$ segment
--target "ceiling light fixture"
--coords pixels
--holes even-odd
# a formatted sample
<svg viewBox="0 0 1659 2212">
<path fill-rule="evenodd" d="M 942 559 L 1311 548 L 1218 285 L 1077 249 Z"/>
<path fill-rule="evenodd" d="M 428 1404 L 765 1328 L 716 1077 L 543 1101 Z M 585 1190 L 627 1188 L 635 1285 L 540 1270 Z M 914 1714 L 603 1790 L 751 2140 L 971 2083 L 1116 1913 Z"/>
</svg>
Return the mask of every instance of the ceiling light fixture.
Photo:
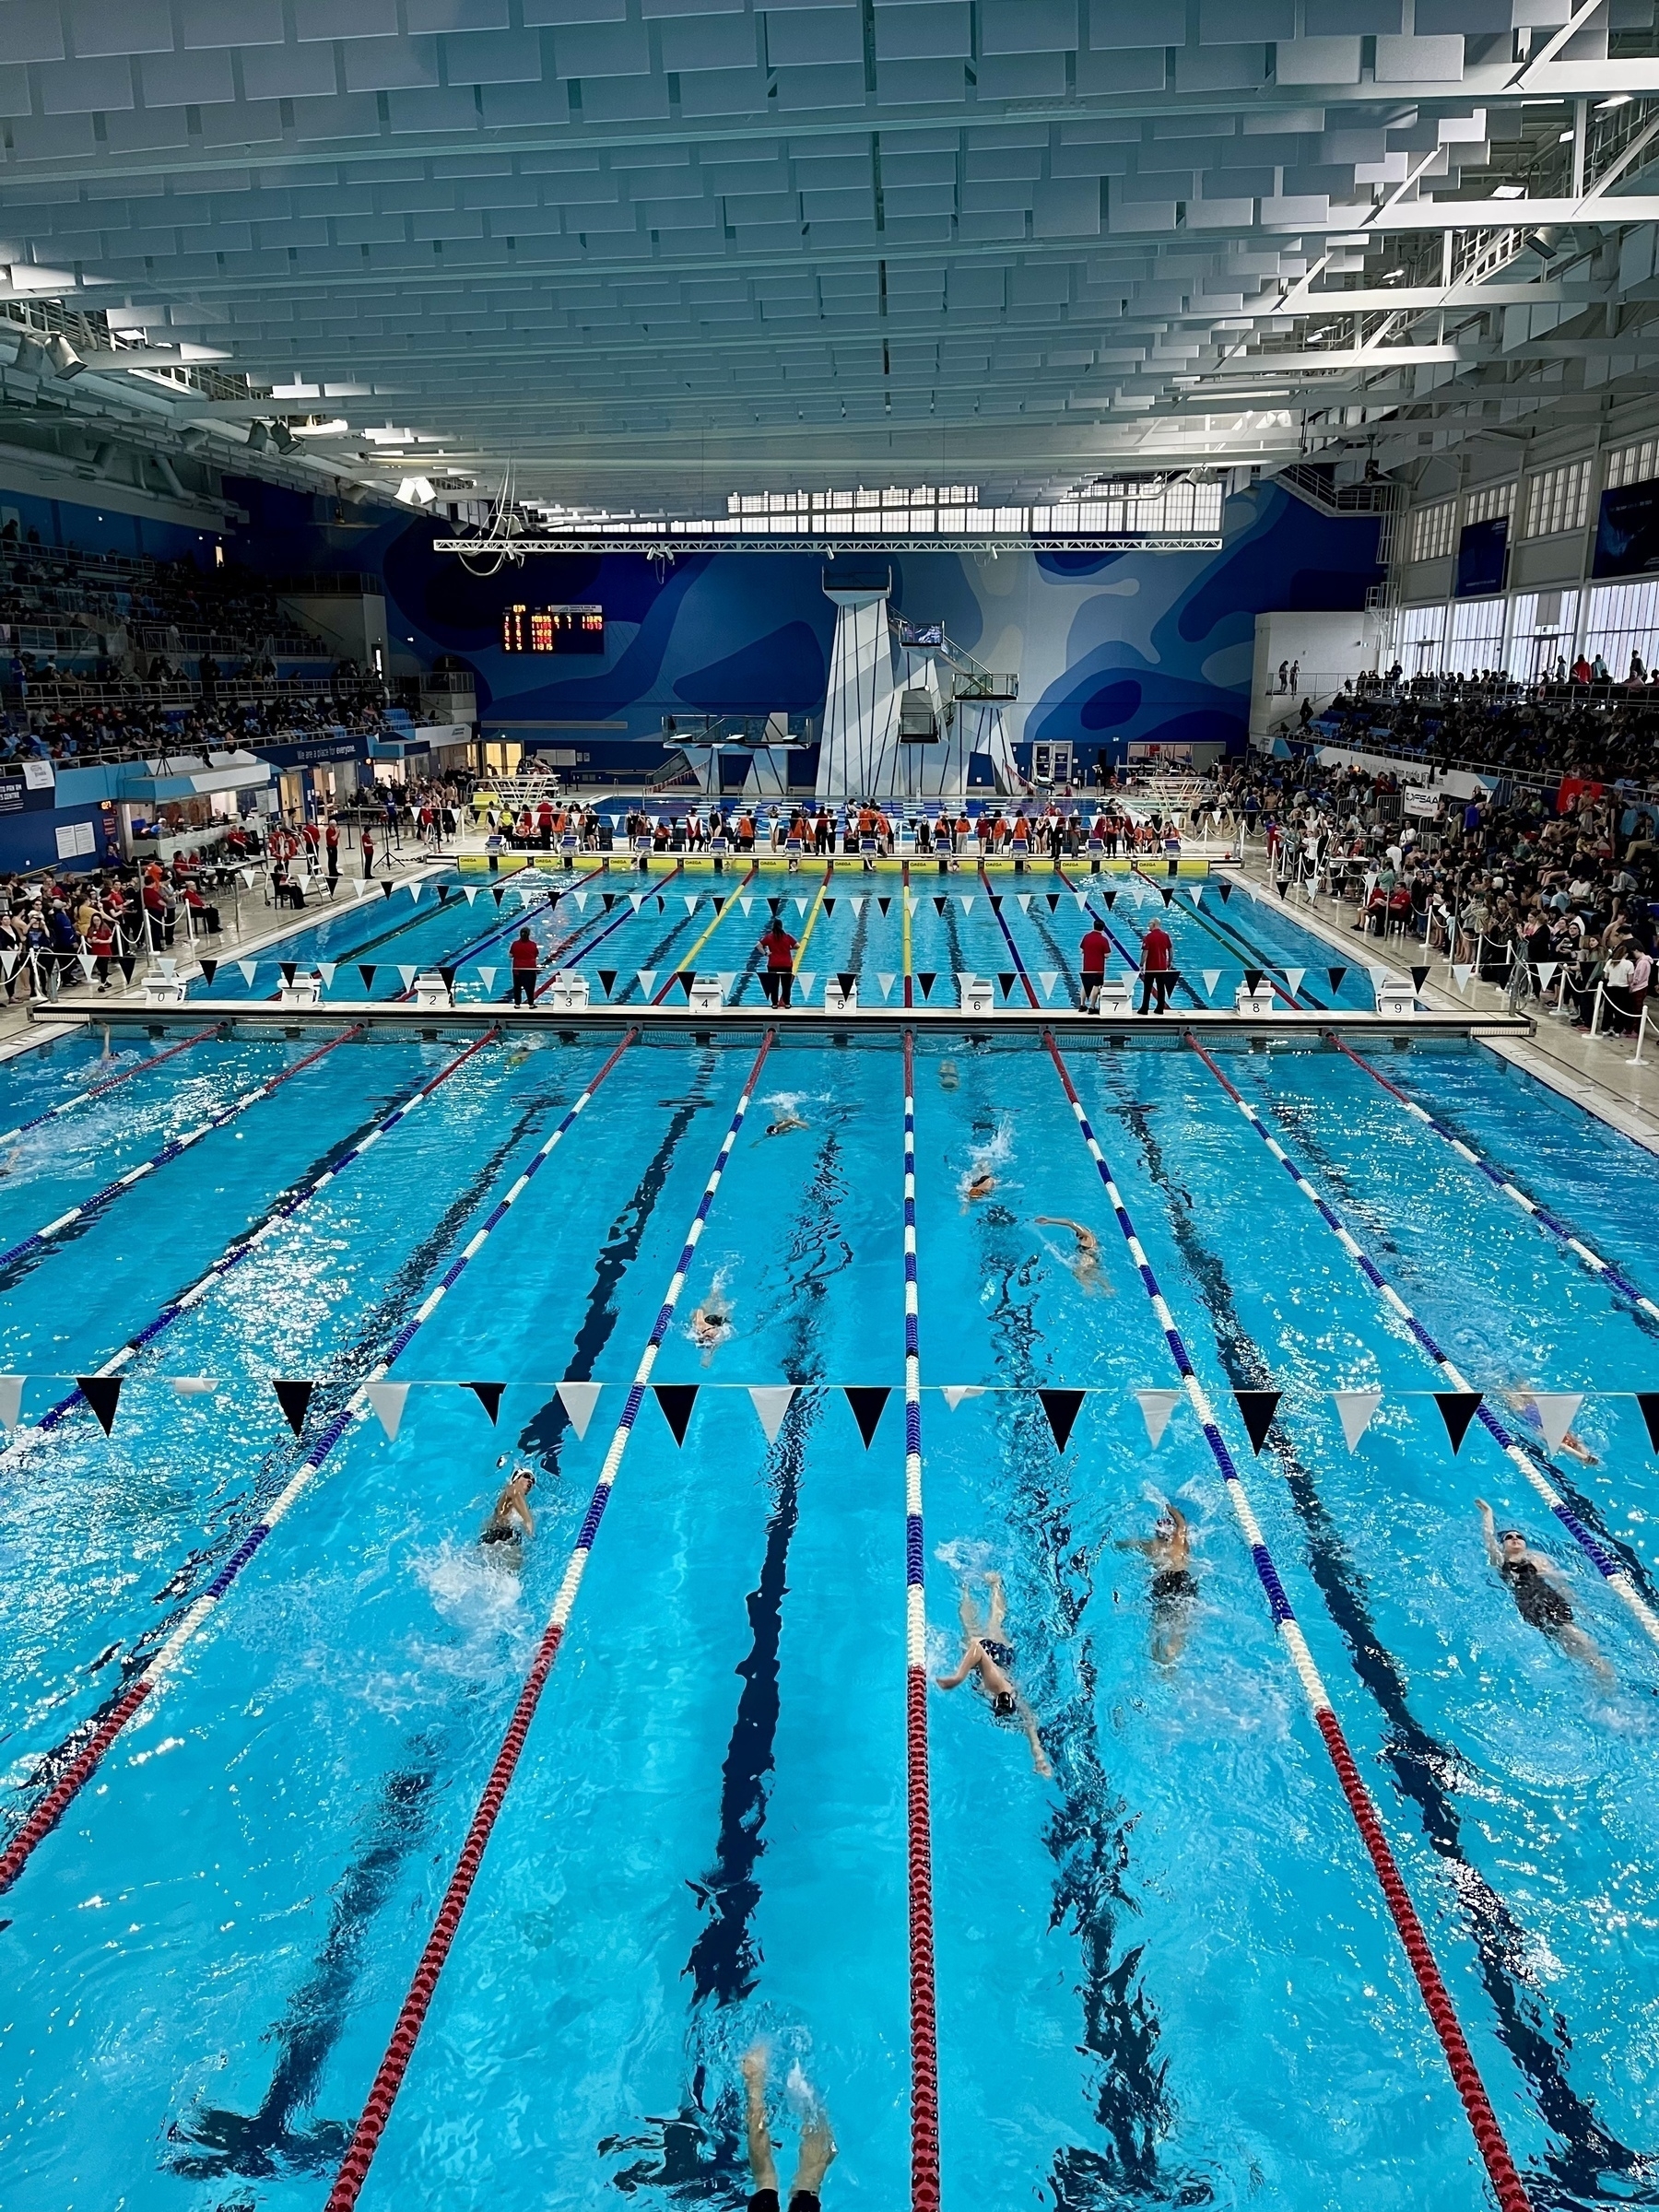
<svg viewBox="0 0 1659 2212">
<path fill-rule="evenodd" d="M 1525 198 L 1525 188 L 1518 184 L 1503 184 L 1496 187 L 1493 195 L 1496 199 L 1509 201 Z"/>
<path fill-rule="evenodd" d="M 280 453 L 287 454 L 295 451 L 298 445 L 298 441 L 285 421 L 278 418 L 272 425 L 272 435 L 276 449 Z"/>
<path fill-rule="evenodd" d="M 47 344 L 46 352 L 57 379 L 67 381 L 82 373 L 88 366 L 76 351 L 65 335 L 59 332 Z"/>
</svg>

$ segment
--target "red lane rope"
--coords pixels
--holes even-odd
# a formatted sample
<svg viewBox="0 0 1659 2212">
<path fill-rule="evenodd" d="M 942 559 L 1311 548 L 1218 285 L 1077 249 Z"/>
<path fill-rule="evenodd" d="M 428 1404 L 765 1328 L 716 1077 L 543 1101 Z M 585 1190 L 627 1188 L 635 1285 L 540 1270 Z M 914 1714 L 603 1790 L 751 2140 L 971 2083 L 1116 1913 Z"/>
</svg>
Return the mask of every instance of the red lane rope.
<svg viewBox="0 0 1659 2212">
<path fill-rule="evenodd" d="M 913 1034 L 904 1032 L 904 1203 L 906 1490 L 906 1694 L 907 1854 L 912 2083 L 912 2212 L 936 2212 L 941 2200 L 935 1933 L 933 1905 L 927 1687 L 916 1214 Z"/>
</svg>

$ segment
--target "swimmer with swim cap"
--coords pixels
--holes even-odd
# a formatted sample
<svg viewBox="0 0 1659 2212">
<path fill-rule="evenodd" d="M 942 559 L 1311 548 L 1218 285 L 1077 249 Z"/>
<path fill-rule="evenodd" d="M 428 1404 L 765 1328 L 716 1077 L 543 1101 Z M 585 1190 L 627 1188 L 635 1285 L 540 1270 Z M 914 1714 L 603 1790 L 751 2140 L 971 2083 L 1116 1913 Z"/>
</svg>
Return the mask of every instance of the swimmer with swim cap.
<svg viewBox="0 0 1659 2212">
<path fill-rule="evenodd" d="M 731 1326 L 731 1314 L 712 1300 L 708 1305 L 697 1308 L 691 1318 L 690 1332 L 694 1341 L 710 1353 L 723 1342 Z"/>
<path fill-rule="evenodd" d="M 1073 1265 L 1079 1280 L 1088 1283 L 1098 1278 L 1100 1255 L 1100 1242 L 1095 1233 L 1084 1224 L 1065 1217 L 1034 1217 L 1037 1225 L 1063 1227 L 1073 1231 L 1077 1247 Z"/>
<path fill-rule="evenodd" d="M 981 1169 L 965 1183 L 963 1194 L 967 1202 L 975 1203 L 990 1196 L 996 1188 L 996 1179 L 988 1169 Z"/>
<path fill-rule="evenodd" d="M 958 1069 L 954 1060 L 947 1058 L 941 1063 L 939 1070 L 939 1080 L 941 1088 L 947 1090 L 954 1090 L 959 1087 L 959 1077 Z"/>
<path fill-rule="evenodd" d="M 1018 1727 L 1026 1735 L 1032 1752 L 1034 1771 L 1044 1778 L 1053 1772 L 1041 1743 L 1035 1716 L 1010 1678 L 1016 1663 L 1015 1650 L 1004 1638 L 1006 1606 L 1001 1574 L 987 1571 L 984 1578 L 990 1593 L 989 1618 L 982 1627 L 969 1586 L 963 1583 L 959 1613 L 966 1641 L 962 1659 L 952 1675 L 935 1677 L 936 1687 L 949 1692 L 972 1675 L 976 1686 L 989 1700 L 993 1717 L 1001 1724 Z"/>
<path fill-rule="evenodd" d="M 1547 1556 L 1530 1549 L 1522 1532 L 1513 1528 L 1498 1532 L 1492 1510 L 1485 1500 L 1475 1500 L 1482 1521 L 1484 1545 L 1489 1562 L 1508 1587 L 1523 1619 L 1548 1637 L 1575 1658 L 1591 1666 L 1605 1682 L 1613 1681 L 1613 1671 L 1590 1637 L 1575 1624 L 1571 1605 L 1560 1585 L 1559 1571 Z"/>
<path fill-rule="evenodd" d="M 535 1535 L 534 1515 L 528 1502 L 528 1494 L 535 1486 L 535 1476 L 527 1467 L 517 1466 L 499 1493 L 479 1537 L 484 1547 L 511 1547 L 501 1556 L 511 1561 L 517 1561 L 524 1537 Z M 505 1456 L 498 1462 L 498 1467 L 505 1465 Z"/>
<path fill-rule="evenodd" d="M 764 1133 L 768 1138 L 807 1128 L 807 1124 L 800 1117 L 786 1113 L 774 1123 L 769 1125 Z"/>
<path fill-rule="evenodd" d="M 1159 1665 L 1171 1665 L 1180 1657 L 1189 1632 L 1191 1606 L 1198 1593 L 1198 1584 L 1190 1566 L 1192 1554 L 1189 1524 L 1178 1507 L 1167 1501 L 1148 1539 L 1120 1539 L 1116 1548 L 1141 1551 L 1154 1567 L 1150 1588 L 1153 1619 L 1152 1657 Z"/>
</svg>

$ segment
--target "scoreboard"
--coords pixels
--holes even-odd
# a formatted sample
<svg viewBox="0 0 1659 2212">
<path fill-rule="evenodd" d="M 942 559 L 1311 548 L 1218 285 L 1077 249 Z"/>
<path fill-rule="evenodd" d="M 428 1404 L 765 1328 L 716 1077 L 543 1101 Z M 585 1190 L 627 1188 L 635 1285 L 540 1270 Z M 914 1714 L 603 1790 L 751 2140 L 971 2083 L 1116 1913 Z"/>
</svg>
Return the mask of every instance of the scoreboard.
<svg viewBox="0 0 1659 2212">
<path fill-rule="evenodd" d="M 602 606 L 592 604 L 559 605 L 536 607 L 517 604 L 505 607 L 502 619 L 502 651 L 512 654 L 566 653 L 603 654 L 605 651 L 605 617 Z"/>
</svg>

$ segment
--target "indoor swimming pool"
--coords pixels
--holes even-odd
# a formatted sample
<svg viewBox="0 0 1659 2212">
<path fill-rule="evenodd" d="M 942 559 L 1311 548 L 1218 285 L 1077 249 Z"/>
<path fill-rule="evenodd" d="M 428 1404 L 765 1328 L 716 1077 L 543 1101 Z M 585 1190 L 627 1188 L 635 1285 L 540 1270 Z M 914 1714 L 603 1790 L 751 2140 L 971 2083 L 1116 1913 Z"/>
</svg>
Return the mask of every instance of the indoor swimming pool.
<svg viewBox="0 0 1659 2212">
<path fill-rule="evenodd" d="M 913 1047 L 917 1504 L 906 1466 L 906 1050 L 898 1036 L 583 1031 L 281 1031 L 253 1023 L 75 1034 L 0 1067 L 0 1369 L 28 1380 L 0 1467 L 6 1811 L 5 2204 L 147 2212 L 321 2212 L 338 2173 L 549 1620 L 567 1630 L 360 2191 L 366 2207 L 737 2206 L 747 2200 L 739 2059 L 763 2037 L 787 2105 L 827 2104 L 839 2143 L 834 2201 L 900 2206 L 911 2187 L 915 2002 L 936 2011 L 939 2190 L 945 2206 L 1474 2207 L 1492 2201 L 1480 2147 L 1304 1686 L 1315 1669 L 1422 1925 L 1500 2135 L 1536 2206 L 1659 2202 L 1659 1644 L 1654 1453 L 1635 1393 L 1659 1388 L 1650 1157 L 1472 1045 L 1086 1043 L 931 1031 Z M 1075 979 L 1077 908 L 1044 877 L 904 896 L 896 873 L 821 911 L 802 968 L 873 978 L 971 968 Z M 768 909 L 713 914 L 708 877 L 549 919 L 638 989 L 638 971 L 744 965 Z M 371 899 L 280 947 L 282 958 L 431 965 L 521 915 L 483 897 Z M 1305 1002 L 1329 998 L 1328 952 L 1265 903 L 1182 885 L 1169 912 L 1182 972 L 1294 959 Z M 1052 1774 L 976 1688 L 917 1690 L 960 1659 L 964 1592 L 983 1620 L 995 1575 L 1006 1590 L 1008 1665 Z M 1484 1550 L 1477 1498 L 1553 1564 L 1591 1654 L 1532 1626 Z M 524 1545 L 478 1540 L 513 1465 L 535 1475 Z M 1227 1493 L 1239 1476 L 1309 1666 L 1303 1672 Z M 1111 924 L 1130 954 L 1164 901 L 1159 886 L 1119 883 Z M 1171 1500 L 1192 1531 L 1179 1587 L 1141 1549 Z M 1585 1394 L 1559 1451 L 1524 1408 L 1524 1392 Z M 932 1858 L 932 1965 L 912 1949 L 916 1850 Z M 912 1787 L 918 1709 L 925 1724 L 929 1821 Z M 1336 993 L 1368 1005 L 1363 953 Z M 1454 1452 L 1457 1397 L 1484 1395 Z M 1530 1213 L 1467 1155 L 1515 1178 Z"/>
</svg>

